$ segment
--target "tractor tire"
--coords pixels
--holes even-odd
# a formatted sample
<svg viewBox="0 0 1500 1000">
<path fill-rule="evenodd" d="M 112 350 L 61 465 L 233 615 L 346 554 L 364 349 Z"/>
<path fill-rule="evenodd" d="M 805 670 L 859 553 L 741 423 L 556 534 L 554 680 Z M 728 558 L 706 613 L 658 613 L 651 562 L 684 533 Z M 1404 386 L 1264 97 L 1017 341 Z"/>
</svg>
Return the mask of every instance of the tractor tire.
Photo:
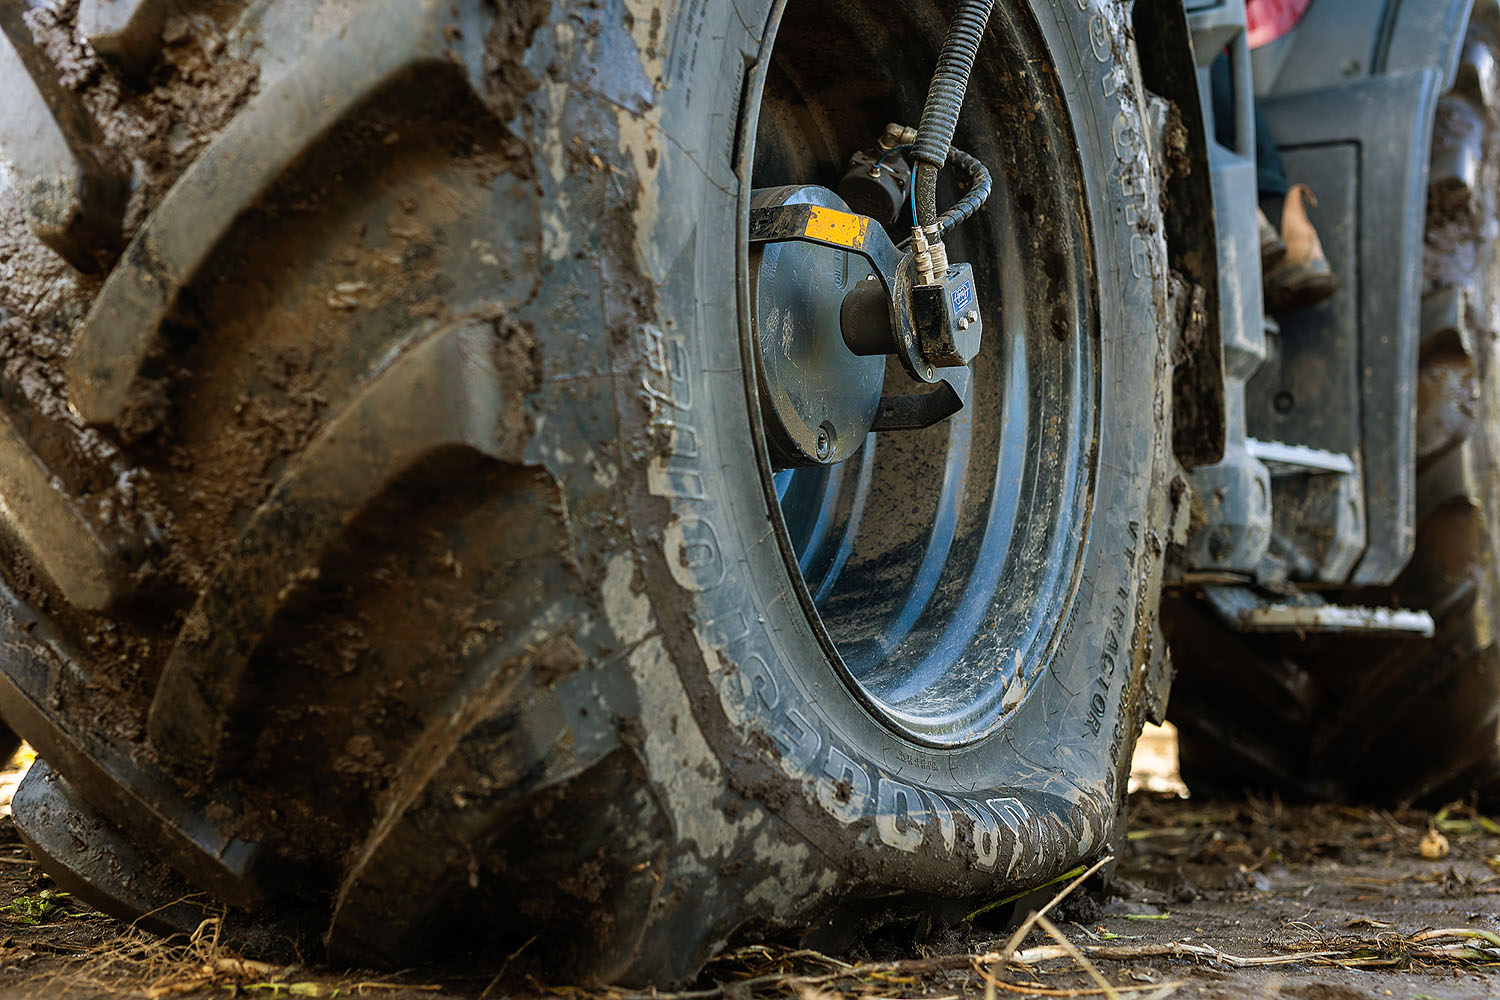
<svg viewBox="0 0 1500 1000">
<path fill-rule="evenodd" d="M 919 1 L 879 12 L 842 0 L 476 2 L 381 0 L 343 6 L 263 0 L 149 22 L 164 5 L 142 0 L 126 28 L 90 28 L 70 2 L 26 16 L 41 53 L 7 89 L 36 86 L 80 103 L 102 136 L 86 168 L 132 179 L 117 242 L 79 245 L 38 191 L 71 191 L 87 227 L 109 229 L 108 185 L 33 186 L 36 165 L 16 165 L 0 201 L 0 519 L 0 715 L 42 758 L 15 801 L 16 825 L 53 877 L 111 911 L 191 930 L 209 899 L 250 942 L 316 942 L 333 961 L 390 965 L 462 951 L 493 967 L 519 948 L 547 974 L 632 983 L 682 982 L 740 927 L 825 928 L 849 911 L 933 911 L 1035 887 L 1111 849 L 1135 738 L 1164 658 L 1155 622 L 1165 533 L 1173 518 L 1169 345 L 1159 334 L 1167 279 L 1155 163 L 1126 15 L 1104 0 L 997 8 L 956 141 L 995 170 L 993 202 L 949 244 L 982 277 L 987 333 L 970 408 L 935 428 L 874 434 L 847 465 L 772 476 L 758 399 L 746 229 L 751 186 L 837 182 L 849 151 L 871 145 L 890 117 L 917 118 L 951 5 Z"/>
<path fill-rule="evenodd" d="M 1494 633 L 1500 602 L 1500 359 L 1496 357 L 1494 321 L 1500 271 L 1492 230 L 1500 187 L 1500 101 L 1494 67 L 1500 40 L 1492 4 L 1480 4 L 1469 27 L 1455 87 L 1441 98 L 1435 118 L 1428 197 L 1417 421 L 1417 529 L 1413 560 L 1393 586 L 1345 595 L 1351 603 L 1426 609 L 1436 622 L 1433 638 L 1253 638 L 1229 631 L 1195 600 L 1172 598 L 1163 612 L 1179 673 L 1173 688 L 1172 717 L 1178 728 L 1182 778 L 1195 793 L 1271 790 L 1298 798 L 1408 803 L 1464 796 L 1476 789 L 1492 793 L 1500 776 L 1500 653 Z"/>
</svg>

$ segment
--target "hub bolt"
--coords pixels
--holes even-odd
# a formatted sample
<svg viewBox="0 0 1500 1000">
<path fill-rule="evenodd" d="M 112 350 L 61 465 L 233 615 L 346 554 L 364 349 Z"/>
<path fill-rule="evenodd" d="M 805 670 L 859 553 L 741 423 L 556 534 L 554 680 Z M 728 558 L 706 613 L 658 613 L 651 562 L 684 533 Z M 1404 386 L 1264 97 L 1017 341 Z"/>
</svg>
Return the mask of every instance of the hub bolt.
<svg viewBox="0 0 1500 1000">
<path fill-rule="evenodd" d="M 820 425 L 817 430 L 815 447 L 816 457 L 819 461 L 826 461 L 832 450 L 832 438 L 826 425 Z"/>
</svg>

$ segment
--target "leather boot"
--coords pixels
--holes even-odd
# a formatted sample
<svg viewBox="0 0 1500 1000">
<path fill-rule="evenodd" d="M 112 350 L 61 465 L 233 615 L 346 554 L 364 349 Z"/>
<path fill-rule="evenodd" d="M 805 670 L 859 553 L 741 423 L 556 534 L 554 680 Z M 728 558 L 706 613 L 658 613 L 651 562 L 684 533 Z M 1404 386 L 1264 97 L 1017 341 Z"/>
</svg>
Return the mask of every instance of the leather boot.
<svg viewBox="0 0 1500 1000">
<path fill-rule="evenodd" d="M 1286 246 L 1286 251 L 1280 262 L 1264 276 L 1265 305 L 1272 311 L 1288 311 L 1304 308 L 1326 300 L 1338 289 L 1339 283 L 1328 263 L 1316 232 L 1307 216 L 1304 201 L 1317 204 L 1309 189 L 1300 183 L 1288 191 L 1282 215 L 1281 236 Z"/>
<path fill-rule="evenodd" d="M 1260 251 L 1263 275 L 1268 274 L 1277 266 L 1286 254 L 1287 247 L 1261 208 L 1257 208 Z"/>
</svg>

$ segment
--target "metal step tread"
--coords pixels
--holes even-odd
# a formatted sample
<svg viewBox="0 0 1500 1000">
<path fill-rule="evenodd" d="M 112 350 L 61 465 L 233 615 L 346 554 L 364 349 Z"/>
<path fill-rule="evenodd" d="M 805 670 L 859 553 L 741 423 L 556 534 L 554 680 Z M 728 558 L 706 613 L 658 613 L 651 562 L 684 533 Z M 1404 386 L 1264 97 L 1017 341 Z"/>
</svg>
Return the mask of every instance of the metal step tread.
<svg viewBox="0 0 1500 1000">
<path fill-rule="evenodd" d="M 1349 455 L 1301 445 L 1247 438 L 1245 444 L 1248 453 L 1265 464 L 1272 476 L 1311 474 L 1352 474 L 1355 470 L 1354 460 Z"/>
<path fill-rule="evenodd" d="M 1352 633 L 1375 635 L 1403 635 L 1415 637 L 1431 637 L 1434 633 L 1434 621 L 1426 610 L 1328 604 L 1315 595 L 1303 594 L 1269 597 L 1243 586 L 1210 586 L 1203 589 L 1204 595 L 1215 612 L 1229 625 L 1237 630 L 1251 632 Z"/>
</svg>

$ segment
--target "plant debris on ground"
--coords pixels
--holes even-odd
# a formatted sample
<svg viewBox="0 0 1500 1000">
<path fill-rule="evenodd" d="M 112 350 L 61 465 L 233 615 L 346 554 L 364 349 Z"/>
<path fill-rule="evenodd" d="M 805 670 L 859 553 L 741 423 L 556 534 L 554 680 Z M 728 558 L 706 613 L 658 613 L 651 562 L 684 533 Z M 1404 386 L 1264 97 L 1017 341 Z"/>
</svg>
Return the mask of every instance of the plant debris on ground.
<svg viewBox="0 0 1500 1000">
<path fill-rule="evenodd" d="M 971 908 L 964 925 L 917 939 L 910 927 L 880 932 L 856 944 L 852 953 L 829 955 L 789 942 L 741 942 L 709 964 L 698 982 L 676 992 L 627 990 L 539 977 L 516 961 L 500 979 L 456 979 L 434 968 L 385 973 L 269 964 L 239 953 L 221 939 L 217 921 L 207 920 L 190 940 L 168 941 L 98 913 L 54 886 L 27 855 L 7 817 L 0 818 L 0 998 L 338 997 L 611 1000 L 994 1000 L 1013 997 L 1115 997 L 1129 1000 L 1279 998 L 1294 1000 L 1462 1000 L 1500 996 L 1500 822 L 1465 802 L 1432 812 L 1380 810 L 1337 805 L 1289 805 L 1270 799 L 1205 802 L 1166 792 L 1137 791 L 1131 798 L 1131 830 L 1107 895 L 1099 893 L 1093 871 L 1076 871 L 1027 901 L 1019 928 L 1007 927 L 1011 899 Z M 1448 848 L 1439 859 L 1423 848 L 1435 833 Z"/>
</svg>

